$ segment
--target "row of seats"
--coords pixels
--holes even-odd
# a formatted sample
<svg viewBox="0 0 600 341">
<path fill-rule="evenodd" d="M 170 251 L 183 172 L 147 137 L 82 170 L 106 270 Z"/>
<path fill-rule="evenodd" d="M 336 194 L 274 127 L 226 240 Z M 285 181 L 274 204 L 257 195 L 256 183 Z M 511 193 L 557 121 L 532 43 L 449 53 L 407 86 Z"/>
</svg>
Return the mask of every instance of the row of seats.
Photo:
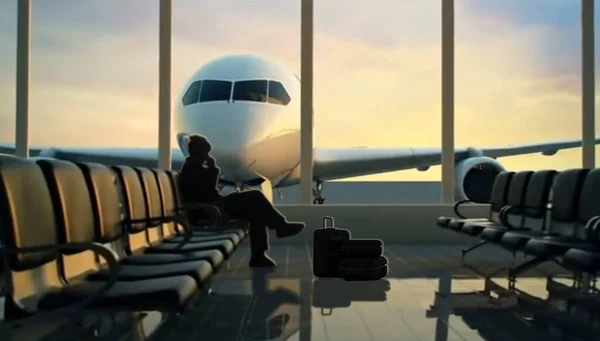
<svg viewBox="0 0 600 341">
<path fill-rule="evenodd" d="M 137 311 L 152 310 L 182 312 L 207 285 L 210 279 L 247 235 L 247 222 L 230 223 L 227 229 L 186 229 L 185 210 L 190 208 L 182 204 L 178 188 L 178 174 L 174 172 L 122 166 L 111 167 L 90 163 L 78 163 L 46 158 L 25 159 L 0 154 L 0 245 L 2 252 L 1 273 L 5 280 L 5 290 L 1 291 L 5 299 L 5 321 L 17 320 L 61 312 L 75 312 L 74 307 L 78 309 L 108 309 L 112 311 Z"/>
<path fill-rule="evenodd" d="M 503 172 L 496 177 L 491 195 L 490 210 L 487 218 L 467 218 L 460 214 L 460 207 L 466 201 L 458 202 L 455 206 L 456 217 L 439 217 L 436 224 L 445 229 L 481 239 L 479 243 L 463 251 L 463 257 L 469 252 L 488 243 L 493 243 L 514 253 L 521 252 L 534 258 L 510 269 L 509 280 L 514 283 L 516 276 L 526 270 L 547 261 L 553 261 L 579 275 L 586 273 L 594 277 L 600 269 L 600 169 L 574 169 L 561 172 L 547 170 L 541 171 Z"/>
</svg>

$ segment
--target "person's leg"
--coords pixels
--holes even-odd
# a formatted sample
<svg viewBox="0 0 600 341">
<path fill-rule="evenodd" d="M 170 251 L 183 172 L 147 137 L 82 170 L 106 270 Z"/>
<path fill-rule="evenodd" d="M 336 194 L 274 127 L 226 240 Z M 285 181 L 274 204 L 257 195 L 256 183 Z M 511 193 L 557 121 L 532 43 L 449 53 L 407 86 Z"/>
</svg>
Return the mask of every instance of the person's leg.
<svg viewBox="0 0 600 341">
<path fill-rule="evenodd" d="M 270 266 L 275 265 L 273 261 L 265 255 L 265 251 L 269 249 L 268 239 L 268 235 L 266 231 L 267 226 L 272 229 L 276 229 L 278 238 L 294 235 L 301 231 L 305 224 L 298 223 L 290 223 L 286 221 L 284 216 L 274 208 L 261 191 L 251 190 L 232 194 L 222 197 L 219 205 L 234 219 L 247 220 L 250 224 L 249 236 L 251 241 L 252 258 L 250 264 L 252 266 Z"/>
<path fill-rule="evenodd" d="M 273 207 L 266 197 L 260 191 L 254 190 L 247 190 L 249 191 L 237 192 L 229 194 L 221 198 L 221 203 L 226 209 L 228 214 L 239 219 L 254 220 L 260 221 L 272 229 L 286 222 L 285 217 Z"/>
</svg>

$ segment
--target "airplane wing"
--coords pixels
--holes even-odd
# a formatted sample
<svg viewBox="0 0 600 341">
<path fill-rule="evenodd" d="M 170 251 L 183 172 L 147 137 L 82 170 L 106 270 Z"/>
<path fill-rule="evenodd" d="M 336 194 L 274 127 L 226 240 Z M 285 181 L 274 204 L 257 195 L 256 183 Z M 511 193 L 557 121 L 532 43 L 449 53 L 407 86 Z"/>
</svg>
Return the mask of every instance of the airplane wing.
<svg viewBox="0 0 600 341">
<path fill-rule="evenodd" d="M 329 180 L 410 169 L 427 170 L 428 167 L 441 164 L 441 148 L 373 148 L 358 147 L 354 148 L 315 148 L 314 163 L 314 178 L 322 180 Z M 582 140 L 565 140 L 560 141 L 526 144 L 510 145 L 502 147 L 476 148 L 455 148 L 455 160 L 460 161 L 471 157 L 484 156 L 494 158 L 539 153 L 549 156 L 556 154 L 559 150 L 582 147 Z M 600 138 L 595 139 L 596 144 L 600 144 Z"/>
<path fill-rule="evenodd" d="M 158 153 L 158 148 L 61 148 L 34 147 L 30 149 L 30 156 L 44 156 L 77 162 L 93 162 L 108 165 L 125 165 L 141 167 L 153 168 L 157 167 Z M 184 162 L 185 158 L 180 149 L 172 149 L 172 169 L 180 169 Z M 15 150 L 14 145 L 0 144 L 0 153 L 9 154 L 14 154 Z"/>
</svg>

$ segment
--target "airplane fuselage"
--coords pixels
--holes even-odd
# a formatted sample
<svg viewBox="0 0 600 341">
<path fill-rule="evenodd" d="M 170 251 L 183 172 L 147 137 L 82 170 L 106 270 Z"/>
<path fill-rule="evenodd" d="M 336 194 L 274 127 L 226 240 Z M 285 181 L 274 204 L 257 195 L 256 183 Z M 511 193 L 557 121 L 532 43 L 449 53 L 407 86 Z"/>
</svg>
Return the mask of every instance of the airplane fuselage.
<svg viewBox="0 0 600 341">
<path fill-rule="evenodd" d="M 213 146 L 212 153 L 222 170 L 221 176 L 224 181 L 234 184 L 256 184 L 267 178 L 274 186 L 296 182 L 299 177 L 300 149 L 300 83 L 297 77 L 278 64 L 256 56 L 248 55 L 232 55 L 211 61 L 195 72 L 183 88 L 175 103 L 174 127 L 179 145 L 183 153 L 187 155 L 187 137 L 193 134 L 205 135 Z M 189 99 L 196 91 L 200 92 L 198 98 Z"/>
</svg>

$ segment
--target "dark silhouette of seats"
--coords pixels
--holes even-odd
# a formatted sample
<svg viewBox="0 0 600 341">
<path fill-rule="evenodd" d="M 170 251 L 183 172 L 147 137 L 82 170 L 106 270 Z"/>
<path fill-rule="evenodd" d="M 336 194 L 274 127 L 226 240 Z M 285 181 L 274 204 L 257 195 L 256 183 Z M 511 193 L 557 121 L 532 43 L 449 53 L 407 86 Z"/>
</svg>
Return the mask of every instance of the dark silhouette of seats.
<svg viewBox="0 0 600 341">
<path fill-rule="evenodd" d="M 124 311 L 159 310 L 180 310 L 185 308 L 197 290 L 197 284 L 191 276 L 176 276 L 135 281 L 118 281 L 122 271 L 113 251 L 98 243 L 94 243 L 95 227 L 91 198 L 84 181 L 81 187 L 77 176 L 72 177 L 74 164 L 62 161 L 52 165 L 59 183 L 49 183 L 41 167 L 35 161 L 12 157 L 0 157 L 0 216 L 2 220 L 3 245 L 2 252 L 7 256 L 1 258 L 7 262 L 3 266 L 11 284 L 6 299 L 5 319 L 24 321 L 30 319 L 51 317 L 62 312 L 75 314 L 81 309 L 99 308 Z M 103 281 L 88 281 L 84 278 L 98 271 L 94 255 L 88 251 L 92 251 L 105 260 L 109 269 L 107 278 Z M 34 272 L 45 275 L 31 277 Z M 56 201 L 58 195 L 63 202 Z M 36 277 L 36 284 L 31 279 Z"/>
<path fill-rule="evenodd" d="M 241 220 L 231 220 L 225 221 L 221 220 L 219 223 L 219 231 L 224 231 L 236 233 L 242 240 L 248 236 L 248 232 L 249 226 L 248 222 Z M 165 171 L 169 177 L 174 193 L 173 199 L 175 200 L 175 207 L 177 211 L 185 210 L 186 206 L 183 202 L 179 185 L 179 173 L 174 171 Z M 193 229 L 193 235 L 197 235 L 201 236 L 210 235 L 215 232 L 208 229 Z"/>
<path fill-rule="evenodd" d="M 457 217 L 440 216 L 437 221 L 437 225 L 441 227 L 456 231 L 460 231 L 464 223 L 485 223 L 498 221 L 499 212 L 506 204 L 506 198 L 511 179 L 515 172 L 502 172 L 496 176 L 492 189 L 492 192 L 490 198 L 490 209 L 488 217 L 483 218 L 468 218 L 461 214 L 459 209 L 462 205 L 473 202 L 470 200 L 462 200 L 457 202 L 454 206 L 454 211 Z"/>
</svg>

